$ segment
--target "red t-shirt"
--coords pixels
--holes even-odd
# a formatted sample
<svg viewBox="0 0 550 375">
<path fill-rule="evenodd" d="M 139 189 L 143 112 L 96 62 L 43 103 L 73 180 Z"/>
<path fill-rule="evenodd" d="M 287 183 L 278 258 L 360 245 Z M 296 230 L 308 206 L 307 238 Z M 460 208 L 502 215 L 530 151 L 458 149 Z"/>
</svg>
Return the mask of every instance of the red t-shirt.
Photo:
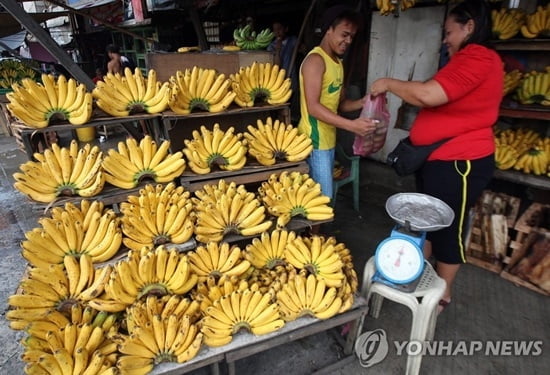
<svg viewBox="0 0 550 375">
<path fill-rule="evenodd" d="M 502 97 L 504 72 L 502 62 L 498 54 L 492 50 L 480 45 L 471 44 L 454 54 L 446 66 L 439 70 L 433 78 L 441 85 L 449 100 L 446 104 L 431 108 L 423 108 L 418 115 L 414 122 L 410 132 L 410 137 L 413 144 L 420 145 L 426 145 L 448 138 L 452 138 L 432 153 L 428 160 L 471 160 L 485 157 L 493 153 L 495 149 L 492 127 L 496 122 Z"/>
</svg>

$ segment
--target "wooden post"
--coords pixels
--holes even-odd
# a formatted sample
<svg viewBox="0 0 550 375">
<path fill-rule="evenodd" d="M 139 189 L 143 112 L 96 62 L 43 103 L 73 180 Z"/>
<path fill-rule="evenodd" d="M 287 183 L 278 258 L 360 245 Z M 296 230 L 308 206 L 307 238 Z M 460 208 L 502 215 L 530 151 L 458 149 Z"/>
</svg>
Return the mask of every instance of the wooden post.
<svg viewBox="0 0 550 375">
<path fill-rule="evenodd" d="M 85 84 L 89 91 L 96 87 L 92 80 L 52 38 L 29 14 L 28 15 L 16 0 L 3 0 L 1 4 L 20 24 L 24 26 L 26 30 L 32 34 L 50 54 L 56 58 L 62 66 L 66 68 L 70 74 L 74 76 L 78 81 Z"/>
</svg>

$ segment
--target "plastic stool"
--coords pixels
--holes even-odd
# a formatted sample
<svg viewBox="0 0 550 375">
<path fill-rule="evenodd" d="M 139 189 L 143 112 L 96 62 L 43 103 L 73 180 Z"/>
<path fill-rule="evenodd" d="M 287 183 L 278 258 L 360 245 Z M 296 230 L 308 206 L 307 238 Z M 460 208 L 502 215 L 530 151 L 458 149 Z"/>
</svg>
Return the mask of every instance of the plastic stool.
<svg viewBox="0 0 550 375">
<path fill-rule="evenodd" d="M 379 282 L 373 282 L 372 278 L 376 271 L 374 257 L 370 257 L 365 266 L 361 291 L 361 295 L 366 297 L 367 303 L 371 303 L 369 314 L 375 318 L 379 316 L 384 297 L 393 301 L 404 305 L 410 308 L 412 313 L 412 326 L 410 336 L 410 341 L 417 341 L 421 342 L 433 340 L 438 313 L 437 306 L 445 291 L 446 286 L 446 282 L 437 275 L 435 271 L 429 263 L 425 261 L 425 267 L 420 280 L 416 288 L 413 292 L 404 292 Z M 419 373 L 422 359 L 422 353 L 412 356 L 409 355 L 407 359 L 406 374 L 411 375 L 415 375 Z"/>
<path fill-rule="evenodd" d="M 353 182 L 353 203 L 355 211 L 359 211 L 359 166 L 360 156 L 348 156 L 344 151 L 341 145 L 337 144 L 336 147 L 336 156 L 348 162 L 349 162 L 350 175 L 342 179 L 334 180 L 333 183 L 333 190 L 332 205 L 334 206 L 336 200 L 338 189 L 342 186 L 348 183 Z"/>
</svg>

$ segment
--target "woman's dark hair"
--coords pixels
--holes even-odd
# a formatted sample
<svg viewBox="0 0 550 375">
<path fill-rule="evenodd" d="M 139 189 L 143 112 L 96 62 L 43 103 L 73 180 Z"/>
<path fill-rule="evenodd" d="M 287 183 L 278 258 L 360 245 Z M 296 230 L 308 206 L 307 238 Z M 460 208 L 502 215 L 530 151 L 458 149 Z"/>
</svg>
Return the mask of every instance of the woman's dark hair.
<svg viewBox="0 0 550 375">
<path fill-rule="evenodd" d="M 472 33 L 463 43 L 461 49 L 467 45 L 473 43 L 487 46 L 492 35 L 492 23 L 490 9 L 485 0 L 465 0 L 456 6 L 449 12 L 449 16 L 454 18 L 455 22 L 465 25 L 470 20 L 472 20 L 474 24 L 474 29 Z"/>
</svg>

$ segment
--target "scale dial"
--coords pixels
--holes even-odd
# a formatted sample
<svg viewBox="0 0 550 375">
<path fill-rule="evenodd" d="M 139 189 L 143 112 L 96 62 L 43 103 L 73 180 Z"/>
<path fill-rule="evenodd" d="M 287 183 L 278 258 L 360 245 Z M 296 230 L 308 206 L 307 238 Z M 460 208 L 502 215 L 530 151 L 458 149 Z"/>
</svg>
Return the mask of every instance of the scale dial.
<svg viewBox="0 0 550 375">
<path fill-rule="evenodd" d="M 389 237 L 380 243 L 376 251 L 375 258 L 376 269 L 382 277 L 391 282 L 398 284 L 404 284 L 415 280 L 423 272 L 424 261 L 422 251 L 416 243 L 406 238 Z"/>
</svg>

